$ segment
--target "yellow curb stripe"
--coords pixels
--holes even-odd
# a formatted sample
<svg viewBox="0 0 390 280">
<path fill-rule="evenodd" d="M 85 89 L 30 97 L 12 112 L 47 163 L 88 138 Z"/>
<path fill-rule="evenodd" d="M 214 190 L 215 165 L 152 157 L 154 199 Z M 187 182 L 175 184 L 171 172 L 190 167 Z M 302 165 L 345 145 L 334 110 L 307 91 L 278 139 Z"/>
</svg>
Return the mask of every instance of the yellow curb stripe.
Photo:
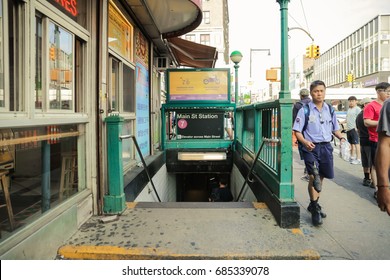
<svg viewBox="0 0 390 280">
<path fill-rule="evenodd" d="M 138 202 L 126 202 L 126 205 L 128 209 L 134 209 L 136 207 L 137 203 Z"/>
<path fill-rule="evenodd" d="M 315 251 L 310 249 L 308 250 L 304 250 L 294 255 L 289 254 L 283 255 L 275 255 L 270 252 L 260 252 L 251 255 L 241 254 L 236 254 L 232 253 L 230 254 L 210 256 L 211 255 L 193 254 L 182 254 L 172 253 L 171 251 L 152 248 L 124 248 L 116 246 L 72 246 L 69 245 L 61 247 L 58 251 L 58 255 L 62 256 L 64 259 L 83 260 L 142 260 L 175 259 L 220 259 L 224 260 L 241 259 L 243 260 L 248 259 L 293 259 L 316 260 L 320 258 L 320 255 Z"/>
<path fill-rule="evenodd" d="M 301 229 L 299 228 L 295 228 L 291 229 L 291 231 L 294 235 L 295 234 L 299 235 L 304 236 L 304 235 Z"/>
<path fill-rule="evenodd" d="M 254 208 L 257 209 L 268 209 L 267 205 L 265 204 L 267 203 L 257 202 L 252 202 Z"/>
</svg>

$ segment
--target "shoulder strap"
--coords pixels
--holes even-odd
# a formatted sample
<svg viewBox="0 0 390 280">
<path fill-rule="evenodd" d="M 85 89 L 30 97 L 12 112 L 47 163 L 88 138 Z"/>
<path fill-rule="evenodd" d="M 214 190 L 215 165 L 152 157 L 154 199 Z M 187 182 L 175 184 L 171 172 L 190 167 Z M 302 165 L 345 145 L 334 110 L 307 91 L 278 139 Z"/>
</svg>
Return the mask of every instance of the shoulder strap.
<svg viewBox="0 0 390 280">
<path fill-rule="evenodd" d="M 309 118 L 310 112 L 309 104 L 308 103 L 303 106 L 305 115 L 305 123 L 304 125 L 301 133 L 304 134 L 302 133 L 306 130 Z M 332 105 L 328 104 L 330 103 L 325 103 L 328 105 L 330 112 L 331 118 L 333 119 L 334 114 L 335 110 Z"/>
<path fill-rule="evenodd" d="M 328 105 L 330 112 L 331 118 L 333 119 L 334 114 L 335 110 L 333 106 L 331 104 L 327 103 L 326 104 Z"/>
<path fill-rule="evenodd" d="M 310 112 L 309 104 L 307 103 L 308 104 L 304 104 L 303 108 L 305 117 L 305 122 L 301 132 L 303 134 L 304 131 L 306 130 L 309 118 Z"/>
</svg>

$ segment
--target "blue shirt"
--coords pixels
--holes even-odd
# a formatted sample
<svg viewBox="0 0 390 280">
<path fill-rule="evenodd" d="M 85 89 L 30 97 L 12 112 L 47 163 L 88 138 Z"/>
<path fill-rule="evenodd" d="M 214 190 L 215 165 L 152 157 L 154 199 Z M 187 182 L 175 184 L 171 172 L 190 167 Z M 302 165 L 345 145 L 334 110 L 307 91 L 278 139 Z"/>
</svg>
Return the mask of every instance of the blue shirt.
<svg viewBox="0 0 390 280">
<path fill-rule="evenodd" d="M 305 139 L 314 143 L 327 142 L 331 142 L 333 132 L 339 130 L 339 125 L 337 121 L 336 114 L 334 113 L 332 118 L 329 106 L 324 102 L 321 113 L 312 101 L 308 103 L 309 109 L 309 114 L 308 123 L 303 135 Z M 302 130 L 305 124 L 305 116 L 304 107 L 299 110 L 293 126 L 294 131 L 302 132 Z"/>
</svg>

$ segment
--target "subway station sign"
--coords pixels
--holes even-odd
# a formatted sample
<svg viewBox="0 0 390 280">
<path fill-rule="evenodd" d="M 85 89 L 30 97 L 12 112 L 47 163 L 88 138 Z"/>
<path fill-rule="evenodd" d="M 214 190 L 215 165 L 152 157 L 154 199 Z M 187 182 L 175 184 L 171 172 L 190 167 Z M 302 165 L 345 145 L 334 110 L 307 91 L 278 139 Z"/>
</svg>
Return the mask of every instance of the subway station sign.
<svg viewBox="0 0 390 280">
<path fill-rule="evenodd" d="M 167 70 L 167 102 L 183 102 L 187 103 L 196 102 L 221 103 L 230 103 L 230 74 L 229 69 L 171 69 Z"/>
<path fill-rule="evenodd" d="M 177 140 L 186 139 L 223 139 L 224 135 L 224 112 L 213 112 L 207 111 L 203 112 L 195 111 L 176 111 L 177 129 Z"/>
</svg>

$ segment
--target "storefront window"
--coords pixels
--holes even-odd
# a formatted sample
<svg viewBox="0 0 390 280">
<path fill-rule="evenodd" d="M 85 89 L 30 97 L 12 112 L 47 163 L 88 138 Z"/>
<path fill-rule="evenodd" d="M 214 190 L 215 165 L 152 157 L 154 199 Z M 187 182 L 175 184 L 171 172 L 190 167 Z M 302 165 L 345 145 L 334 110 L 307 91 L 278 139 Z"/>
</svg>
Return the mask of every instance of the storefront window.
<svg viewBox="0 0 390 280">
<path fill-rule="evenodd" d="M 126 65 L 124 63 L 123 70 L 123 111 L 126 112 L 130 113 L 131 112 L 135 112 L 135 105 L 134 107 L 135 101 L 134 74 L 134 70 Z"/>
<path fill-rule="evenodd" d="M 122 140 L 122 156 L 124 170 L 131 166 L 135 157 L 134 155 L 135 149 L 133 139 L 129 138 L 127 139 Z M 132 135 L 134 134 L 134 130 L 133 126 L 134 122 L 130 121 L 125 121 L 122 128 L 122 135 Z"/>
<path fill-rule="evenodd" d="M 85 174 L 83 169 L 85 165 L 81 159 L 79 151 L 84 145 L 81 140 L 77 125 L 51 125 L 42 127 L 10 129 L 0 129 L 0 168 L 5 179 L 8 183 L 8 188 L 14 217 L 9 217 L 6 207 L 0 208 L 0 223 L 2 230 L 1 240 L 12 234 L 14 230 L 25 225 L 81 190 L 85 185 L 85 179 L 79 174 Z M 0 196 L 0 203 L 5 203 L 5 196 L 3 191 Z M 8 221 L 13 218 L 14 223 L 13 229 Z"/>
<path fill-rule="evenodd" d="M 88 2 L 92 2 L 89 0 L 77 0 L 70 1 L 48 0 L 49 2 L 68 17 L 70 18 L 85 28 L 88 29 L 87 22 L 87 6 Z"/>
<path fill-rule="evenodd" d="M 4 1 L 0 0 L 0 108 L 4 108 L 5 106 L 4 86 L 4 38 L 3 34 L 4 34 L 3 28 L 4 24 L 3 7 L 3 2 Z"/>
<path fill-rule="evenodd" d="M 38 109 L 42 109 L 43 97 L 42 84 L 43 86 L 42 75 L 42 55 L 41 57 L 42 51 L 42 18 L 37 16 L 36 17 L 36 25 L 35 36 L 36 52 L 37 54 L 35 58 L 35 108 Z"/>
<path fill-rule="evenodd" d="M 49 33 L 48 31 L 49 39 L 50 75 L 49 90 L 49 109 L 73 110 L 74 91 L 73 88 L 73 61 L 74 57 L 73 44 L 73 35 L 59 26 L 51 22 L 49 24 Z"/>
<path fill-rule="evenodd" d="M 134 77 L 135 73 L 134 69 L 125 64 L 111 55 L 109 60 L 111 68 L 109 82 L 110 80 L 108 100 L 109 98 L 109 112 L 114 112 L 119 113 L 125 118 L 122 131 L 122 135 L 134 135 L 134 131 L 135 117 L 134 113 L 135 109 L 135 88 Z M 122 155 L 124 169 L 129 168 L 134 162 L 135 157 L 134 152 L 134 145 L 131 138 L 123 140 Z"/>
<path fill-rule="evenodd" d="M 110 59 L 111 63 L 111 73 L 110 98 L 110 111 L 119 111 L 118 97 L 119 93 L 119 61 L 115 60 L 114 58 Z"/>
<path fill-rule="evenodd" d="M 24 85 L 24 80 L 19 78 L 19 77 L 25 73 L 25 63 L 24 50 L 25 46 L 20 39 L 26 37 L 24 28 L 25 16 L 24 3 L 9 0 L 7 1 L 0 1 L 0 76 L 0 108 L 4 111 L 24 111 L 25 100 L 23 99 Z"/>
</svg>

